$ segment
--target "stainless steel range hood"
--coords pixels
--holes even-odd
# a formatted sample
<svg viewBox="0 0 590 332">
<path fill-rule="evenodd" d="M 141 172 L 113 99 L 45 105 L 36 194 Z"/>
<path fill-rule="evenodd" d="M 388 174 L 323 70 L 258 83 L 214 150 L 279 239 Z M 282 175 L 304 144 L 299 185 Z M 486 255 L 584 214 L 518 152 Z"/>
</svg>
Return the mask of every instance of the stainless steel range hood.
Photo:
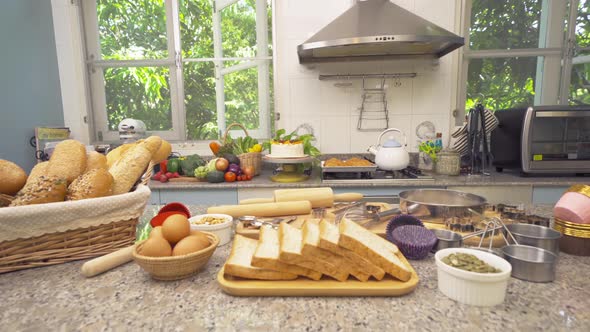
<svg viewBox="0 0 590 332">
<path fill-rule="evenodd" d="M 357 2 L 348 10 L 334 20 L 305 42 L 298 46 L 299 63 L 362 60 L 377 60 L 397 58 L 410 58 L 421 57 L 438 58 L 464 45 L 464 39 L 392 3 L 388 0 L 367 0 Z"/>
</svg>

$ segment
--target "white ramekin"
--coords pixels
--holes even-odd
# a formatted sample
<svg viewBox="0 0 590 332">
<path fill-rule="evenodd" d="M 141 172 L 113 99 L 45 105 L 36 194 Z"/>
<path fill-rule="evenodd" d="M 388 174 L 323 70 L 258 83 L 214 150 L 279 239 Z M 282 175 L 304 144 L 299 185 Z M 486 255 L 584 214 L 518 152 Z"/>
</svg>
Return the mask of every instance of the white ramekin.
<svg viewBox="0 0 590 332">
<path fill-rule="evenodd" d="M 436 252 L 435 259 L 437 267 L 438 283 L 439 290 L 448 297 L 461 303 L 478 306 L 490 306 L 501 304 L 504 300 L 508 283 L 512 269 L 511 264 L 501 257 L 480 250 L 464 248 L 447 248 Z M 499 273 L 479 273 L 462 270 L 445 264 L 441 259 L 453 253 L 463 253 L 472 254 L 487 263 L 503 271 Z"/>
<path fill-rule="evenodd" d="M 191 230 L 207 231 L 215 234 L 220 238 L 219 246 L 225 245 L 231 241 L 233 229 L 232 225 L 233 223 L 233 217 L 229 215 L 223 214 L 203 214 L 201 215 L 197 215 L 190 218 L 189 219 Z M 193 224 L 193 222 L 199 220 L 204 217 L 216 217 L 225 219 L 225 222 L 219 224 L 211 225 L 197 224 Z"/>
</svg>

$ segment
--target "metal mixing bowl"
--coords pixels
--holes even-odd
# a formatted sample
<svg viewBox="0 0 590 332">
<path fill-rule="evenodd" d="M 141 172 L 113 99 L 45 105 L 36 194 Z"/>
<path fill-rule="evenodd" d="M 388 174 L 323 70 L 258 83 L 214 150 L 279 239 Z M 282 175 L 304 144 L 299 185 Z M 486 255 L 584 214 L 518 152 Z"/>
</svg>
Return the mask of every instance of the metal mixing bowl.
<svg viewBox="0 0 590 332">
<path fill-rule="evenodd" d="M 512 224 L 506 225 L 507 229 L 511 232 L 513 236 L 520 245 L 524 245 L 536 247 L 548 250 L 557 255 L 559 254 L 559 240 L 562 236 L 561 233 L 550 228 L 532 224 L 526 224 L 521 223 L 517 224 Z M 511 237 L 506 236 L 506 230 L 503 232 L 511 244 L 514 244 Z"/>
<path fill-rule="evenodd" d="M 536 247 L 523 245 L 507 245 L 501 249 L 502 257 L 512 264 L 512 276 L 519 279 L 535 282 L 552 282 L 555 278 L 555 270 L 557 262 L 557 256 L 550 251 Z"/>
</svg>

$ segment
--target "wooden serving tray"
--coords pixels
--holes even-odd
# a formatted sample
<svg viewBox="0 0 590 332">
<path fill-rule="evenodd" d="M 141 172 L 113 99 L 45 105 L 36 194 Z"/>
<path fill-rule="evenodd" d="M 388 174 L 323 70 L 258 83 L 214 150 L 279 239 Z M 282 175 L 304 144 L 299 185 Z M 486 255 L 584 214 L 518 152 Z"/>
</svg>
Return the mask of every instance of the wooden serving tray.
<svg viewBox="0 0 590 332">
<path fill-rule="evenodd" d="M 245 279 L 229 276 L 224 274 L 224 268 L 222 267 L 217 276 L 217 281 L 223 291 L 231 295 L 238 296 L 353 296 L 401 296 L 412 292 L 418 285 L 419 279 L 417 274 L 402 254 L 397 255 L 410 269 L 412 273 L 409 281 L 403 282 L 387 275 L 379 282 L 373 278 L 366 282 L 362 282 L 350 277 L 346 282 L 340 282 L 331 278 L 324 276 L 318 281 L 311 280 L 303 277 L 294 280 L 276 281 L 269 281 Z"/>
</svg>

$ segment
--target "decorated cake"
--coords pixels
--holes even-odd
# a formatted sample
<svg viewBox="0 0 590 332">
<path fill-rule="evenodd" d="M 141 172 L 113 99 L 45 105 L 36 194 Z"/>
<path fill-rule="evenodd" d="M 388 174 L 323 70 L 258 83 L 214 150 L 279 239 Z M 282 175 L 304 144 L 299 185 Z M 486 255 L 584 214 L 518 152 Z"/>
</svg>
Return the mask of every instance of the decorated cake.
<svg viewBox="0 0 590 332">
<path fill-rule="evenodd" d="M 270 156 L 274 158 L 292 158 L 303 157 L 305 156 L 304 151 L 304 145 L 302 141 L 298 141 L 294 142 L 290 141 L 282 142 L 276 141 L 272 141 L 270 148 L 271 154 Z"/>
</svg>

